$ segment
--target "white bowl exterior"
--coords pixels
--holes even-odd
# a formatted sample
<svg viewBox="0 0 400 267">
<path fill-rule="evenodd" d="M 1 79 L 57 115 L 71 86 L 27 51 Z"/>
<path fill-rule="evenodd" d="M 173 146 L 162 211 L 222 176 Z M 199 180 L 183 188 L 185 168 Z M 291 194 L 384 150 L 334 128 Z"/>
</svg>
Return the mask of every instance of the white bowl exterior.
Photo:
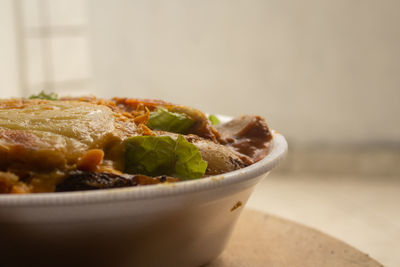
<svg viewBox="0 0 400 267">
<path fill-rule="evenodd" d="M 79 254 L 79 250 L 87 250 L 88 254 L 101 253 L 90 260 L 90 265 L 119 266 L 140 266 L 199 266 L 218 256 L 222 252 L 242 209 L 250 195 L 255 185 L 264 175 L 240 183 L 189 194 L 151 199 L 105 203 L 93 203 L 88 206 L 76 205 L 65 206 L 60 209 L 55 206 L 50 206 L 34 209 L 27 207 L 20 209 L 18 213 L 24 217 L 13 217 L 14 221 L 19 220 L 24 223 L 14 223 L 11 227 L 4 225 L 0 229 L 0 249 L 15 262 L 15 256 L 9 250 L 24 254 L 32 253 L 36 255 L 45 250 L 47 255 L 56 255 L 60 247 L 69 254 Z M 47 217 L 51 214 L 51 220 L 26 223 L 29 217 Z M 114 265 L 105 264 L 111 251 Z M 70 266 L 77 263 L 67 261 L 64 266 Z M 238 208 L 233 209 L 237 203 L 243 203 Z M 84 220 L 74 220 L 81 216 Z M 26 242 L 35 237 L 32 243 Z M 44 266 L 48 262 L 39 262 Z M 15 248 L 9 244 L 16 244 Z M 12 216 L 11 212 L 6 216 Z"/>
<path fill-rule="evenodd" d="M 104 190 L 93 192 L 76 192 L 19 196 L 0 196 L 0 249 L 15 262 L 17 255 L 22 253 L 31 254 L 29 260 L 35 259 L 36 254 L 46 250 L 46 255 L 52 255 L 56 259 L 62 257 L 66 266 L 77 263 L 70 257 L 63 257 L 63 252 L 74 256 L 86 251 L 81 257 L 81 263 L 102 266 L 198 266 L 207 262 L 219 255 L 227 242 L 240 213 L 255 186 L 280 160 L 286 152 L 287 144 L 282 136 L 275 132 L 270 154 L 263 160 L 246 168 L 223 175 L 169 185 L 148 186 L 144 187 Z M 54 263 L 50 256 L 40 258 L 42 265 Z M 242 206 L 232 209 L 240 202 Z M 13 256 L 13 251 L 19 252 Z"/>
</svg>

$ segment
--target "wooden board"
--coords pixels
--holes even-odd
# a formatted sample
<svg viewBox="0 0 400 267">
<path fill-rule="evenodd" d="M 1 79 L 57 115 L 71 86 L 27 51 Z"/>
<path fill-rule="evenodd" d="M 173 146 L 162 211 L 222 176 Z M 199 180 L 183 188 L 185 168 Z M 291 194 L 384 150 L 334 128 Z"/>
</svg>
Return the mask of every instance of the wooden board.
<svg viewBox="0 0 400 267">
<path fill-rule="evenodd" d="M 251 210 L 244 210 L 238 222 L 237 226 L 229 243 L 226 249 L 221 256 L 206 266 L 209 267 L 243 267 L 266 266 L 270 267 L 277 266 L 319 266 L 339 267 L 370 266 L 383 266 L 367 255 L 341 241 L 315 230 L 284 219 L 263 213 Z"/>
</svg>

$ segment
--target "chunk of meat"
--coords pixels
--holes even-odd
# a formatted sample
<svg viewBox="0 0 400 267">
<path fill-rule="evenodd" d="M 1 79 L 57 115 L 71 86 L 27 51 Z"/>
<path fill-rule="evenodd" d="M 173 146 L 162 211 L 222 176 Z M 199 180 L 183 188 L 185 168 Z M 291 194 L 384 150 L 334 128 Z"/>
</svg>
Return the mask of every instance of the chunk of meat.
<svg viewBox="0 0 400 267">
<path fill-rule="evenodd" d="M 254 163 L 264 158 L 269 153 L 270 143 L 272 135 L 264 119 L 259 116 L 246 115 L 234 119 L 226 123 L 216 126 L 217 129 L 221 135 L 220 140 L 221 142 L 225 143 L 236 151 L 251 158 Z"/>
<path fill-rule="evenodd" d="M 233 151 L 227 147 L 210 141 L 205 139 L 195 138 L 190 138 L 189 136 L 188 141 L 192 143 L 197 147 L 198 147 L 203 159 L 208 163 L 206 175 L 214 175 L 221 174 L 239 169 L 247 166 L 250 164 L 250 160 L 244 156 L 240 156 Z"/>
<path fill-rule="evenodd" d="M 220 174 L 236 170 L 247 166 L 251 163 L 251 159 L 244 155 L 237 153 L 230 148 L 207 139 L 197 136 L 192 134 L 184 136 L 187 141 L 193 144 L 198 148 L 200 153 L 201 153 L 202 159 L 206 161 L 208 165 L 205 175 L 213 175 Z M 157 135 L 162 136 L 169 136 L 175 139 L 179 136 L 177 134 L 161 131 L 154 131 Z"/>
</svg>

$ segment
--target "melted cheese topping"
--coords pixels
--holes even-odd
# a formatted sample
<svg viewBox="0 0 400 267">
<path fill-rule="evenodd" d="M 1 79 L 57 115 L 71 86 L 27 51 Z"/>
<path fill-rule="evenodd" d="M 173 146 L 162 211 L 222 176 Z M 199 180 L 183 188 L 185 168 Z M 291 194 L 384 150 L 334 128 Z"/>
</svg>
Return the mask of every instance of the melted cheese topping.
<svg viewBox="0 0 400 267">
<path fill-rule="evenodd" d="M 135 134 L 136 128 L 134 122 L 120 116 L 122 114 L 117 114 L 107 106 L 88 103 L 68 101 L 24 100 L 0 100 L 0 167 L 5 168 L 17 164 L 34 168 L 48 169 L 56 167 L 61 169 L 75 163 L 82 154 L 89 149 L 96 148 L 104 149 L 110 144 L 120 143 L 127 137 Z"/>
</svg>

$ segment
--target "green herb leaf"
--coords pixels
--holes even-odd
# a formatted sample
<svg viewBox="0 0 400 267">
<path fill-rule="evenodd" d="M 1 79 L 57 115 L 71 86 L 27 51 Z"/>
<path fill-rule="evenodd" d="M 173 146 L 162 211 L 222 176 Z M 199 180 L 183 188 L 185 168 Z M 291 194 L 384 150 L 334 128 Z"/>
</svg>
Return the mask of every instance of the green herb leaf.
<svg viewBox="0 0 400 267">
<path fill-rule="evenodd" d="M 163 175 L 169 175 L 181 178 L 182 179 L 192 179 L 201 178 L 205 173 L 208 164 L 203 160 L 197 147 L 185 140 L 183 136 L 179 135 L 177 139 L 175 140 L 168 136 L 136 136 L 129 138 L 125 141 L 125 172 L 133 174 L 143 174 L 152 176 Z"/>
<path fill-rule="evenodd" d="M 125 172 L 134 174 L 157 175 L 168 174 L 172 172 L 175 160 L 174 154 L 175 146 L 175 141 L 171 138 L 167 136 L 135 136 L 127 139 L 125 142 Z"/>
<path fill-rule="evenodd" d="M 220 124 L 220 120 L 214 115 L 209 115 L 208 119 L 211 121 L 212 125 L 216 125 Z"/>
<path fill-rule="evenodd" d="M 31 99 L 37 99 L 54 100 L 59 100 L 58 95 L 55 93 L 46 93 L 43 91 L 42 90 L 39 94 L 35 95 L 32 95 L 28 98 Z"/>
<path fill-rule="evenodd" d="M 150 129 L 167 131 L 177 133 L 182 133 L 182 134 L 186 133 L 189 128 L 194 124 L 194 121 L 185 114 L 181 113 L 171 112 L 164 108 L 158 107 L 156 111 L 150 113 L 149 119 L 147 125 Z"/>
<path fill-rule="evenodd" d="M 204 176 L 207 166 L 207 162 L 203 160 L 201 155 L 197 147 L 189 142 L 181 135 L 179 135 L 176 141 L 176 146 L 175 151 L 176 157 L 175 172 L 178 177 L 183 178 L 193 179 L 200 178 Z"/>
</svg>

